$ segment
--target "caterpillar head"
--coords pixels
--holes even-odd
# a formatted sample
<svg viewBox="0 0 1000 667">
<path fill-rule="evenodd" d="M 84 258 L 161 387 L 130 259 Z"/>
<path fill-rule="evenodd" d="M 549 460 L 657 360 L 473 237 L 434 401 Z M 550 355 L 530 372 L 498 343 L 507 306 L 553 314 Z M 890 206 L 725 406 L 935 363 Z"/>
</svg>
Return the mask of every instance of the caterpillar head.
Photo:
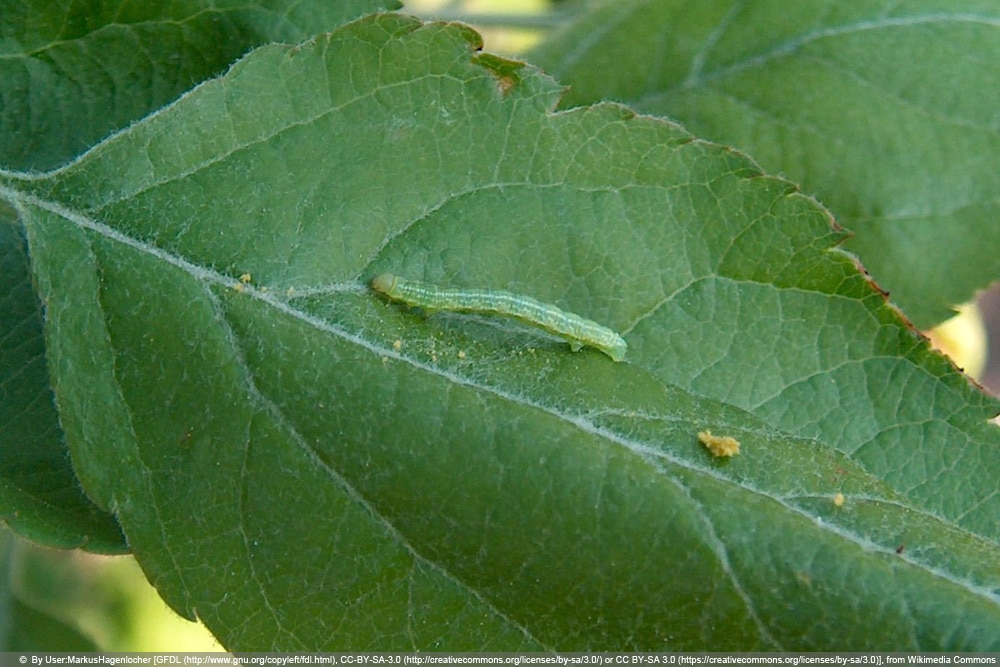
<svg viewBox="0 0 1000 667">
<path fill-rule="evenodd" d="M 381 273 L 372 280 L 372 288 L 376 291 L 385 294 L 391 294 L 391 293 L 395 287 L 397 280 L 396 276 L 390 273 Z"/>
</svg>

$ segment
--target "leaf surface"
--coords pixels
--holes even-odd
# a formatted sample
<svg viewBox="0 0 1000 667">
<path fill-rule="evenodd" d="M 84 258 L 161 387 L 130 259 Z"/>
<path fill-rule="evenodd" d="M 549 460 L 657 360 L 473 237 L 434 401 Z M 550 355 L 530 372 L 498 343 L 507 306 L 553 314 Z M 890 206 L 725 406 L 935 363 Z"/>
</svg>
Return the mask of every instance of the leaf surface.
<svg viewBox="0 0 1000 667">
<path fill-rule="evenodd" d="M 8 168 L 39 170 L 55 167 L 92 146 L 102 138 L 170 102 L 197 83 L 218 74 L 249 49 L 273 41 L 294 43 L 376 9 L 398 7 L 396 0 L 279 0 L 267 1 L 239 0 L 169 2 L 128 2 L 124 0 L 76 0 L 68 3 L 49 0 L 21 0 L 6 4 L 0 24 L 0 162 Z"/>
<path fill-rule="evenodd" d="M 640 110 L 677 119 L 693 133 L 745 149 L 769 171 L 785 174 L 816 195 L 855 236 L 846 243 L 904 310 L 923 329 L 952 315 L 951 308 L 1000 277 L 1000 165 L 995 157 L 1000 151 L 1000 81 L 995 63 L 1000 60 L 1000 14 L 995 3 L 976 0 L 896 2 L 870 0 L 744 3 L 727 0 L 693 3 L 676 0 L 633 0 L 595 3 L 576 22 L 538 47 L 531 58 L 570 87 L 564 107 L 615 98 Z"/>
<path fill-rule="evenodd" d="M 393 2 L 362 0 L 251 3 L 239 2 L 128 3 L 87 0 L 66 3 L 38 0 L 6 3 L 0 18 L 0 164 L 7 168 L 42 169 L 63 163 L 114 131 L 170 102 L 196 83 L 217 74 L 248 49 L 270 41 L 299 41 L 314 33 L 328 30 L 366 11 L 395 6 Z M 42 306 L 32 293 L 24 235 L 13 211 L 0 203 L 0 294 L 0 427 L 0 512 L 19 533 L 51 546 L 118 553 L 128 550 L 113 518 L 97 509 L 79 489 L 51 398 L 42 333 Z"/>
<path fill-rule="evenodd" d="M 116 512 L 135 554 L 162 595 L 180 612 L 199 617 L 233 650 L 415 649 L 466 650 L 716 648 L 818 650 L 849 645 L 901 649 L 996 650 L 1000 624 L 997 530 L 1000 445 L 990 418 L 998 407 L 926 346 L 836 245 L 842 237 L 821 207 L 737 152 L 696 139 L 677 126 L 611 104 L 553 114 L 560 87 L 529 66 L 478 53 L 479 37 L 467 28 L 386 15 L 368 18 L 297 47 L 264 46 L 175 105 L 95 148 L 71 167 L 40 176 L 6 174 L 0 192 L 25 225 L 39 293 L 47 308 L 46 336 L 59 409 L 83 485 L 102 506 Z M 631 347 L 623 364 L 507 320 L 471 314 L 422 314 L 379 299 L 366 283 L 382 270 L 451 287 L 500 287 L 580 314 L 623 333 Z M 705 429 L 741 440 L 741 455 L 718 461 L 697 440 Z"/>
<path fill-rule="evenodd" d="M 120 553 L 128 550 L 114 517 L 99 509 L 86 498 L 72 469 L 53 400 L 45 358 L 41 305 L 33 292 L 26 242 L 19 224 L 13 218 L 13 211 L 7 209 L 11 217 L 0 219 L 0 275 L 8 288 L 0 300 L 0 366 L 4 371 L 0 384 L 0 481 L 0 506 L 5 522 L 21 534 L 43 543 L 64 548 L 82 547 L 95 552 Z"/>
</svg>

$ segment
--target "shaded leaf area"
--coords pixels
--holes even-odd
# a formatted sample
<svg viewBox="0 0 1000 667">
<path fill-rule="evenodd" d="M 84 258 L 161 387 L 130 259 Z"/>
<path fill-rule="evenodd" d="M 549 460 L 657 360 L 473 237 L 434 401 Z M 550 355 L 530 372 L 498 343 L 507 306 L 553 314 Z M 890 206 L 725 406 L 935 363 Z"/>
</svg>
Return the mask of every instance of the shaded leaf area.
<svg viewBox="0 0 1000 667">
<path fill-rule="evenodd" d="M 305 2 L 284 0 L 203 2 L 196 0 L 169 3 L 90 0 L 55 2 L 51 0 L 20 0 L 5 4 L 0 31 L 0 165 L 26 171 L 52 168 L 83 152 L 104 137 L 169 102 L 202 81 L 222 72 L 230 63 L 254 47 L 270 42 L 297 42 L 373 10 L 398 7 L 396 0 L 309 0 Z"/>
<path fill-rule="evenodd" d="M 61 619 L 56 618 L 49 614 L 35 609 L 15 597 L 8 599 L 6 611 L 9 621 L 4 645 L 5 651 L 16 652 L 68 651 L 77 652 L 91 652 L 100 650 L 92 639 Z"/>
<path fill-rule="evenodd" d="M 738 153 L 696 140 L 677 126 L 611 105 L 552 114 L 560 88 L 531 67 L 477 54 L 478 36 L 466 28 L 385 15 L 361 21 L 299 48 L 263 47 L 176 105 L 108 142 L 65 171 L 37 177 L 7 175 L 0 190 L 26 225 L 39 291 L 48 308 L 49 353 L 60 411 L 83 484 L 106 507 L 115 508 L 135 554 L 162 595 L 180 612 L 201 617 L 230 649 L 460 649 L 831 648 L 996 649 L 1000 617 L 996 522 L 997 437 L 985 421 L 996 406 L 930 352 L 835 245 L 841 238 L 824 210 Z M 631 348 L 623 364 L 503 319 L 449 313 L 421 314 L 380 300 L 365 282 L 385 270 L 450 287 L 500 287 L 557 305 L 623 332 Z M 706 429 L 741 440 L 742 455 L 718 462 L 697 441 Z M 786 414 L 799 431 L 769 426 Z"/>
<path fill-rule="evenodd" d="M 677 119 L 694 133 L 747 150 L 769 171 L 785 174 L 819 197 L 856 236 L 846 243 L 918 326 L 926 328 L 953 314 L 951 309 L 1000 276 L 1000 167 L 995 157 L 1000 151 L 1000 79 L 994 63 L 1000 61 L 1000 14 L 995 3 L 976 0 L 907 2 L 814 0 L 793 4 L 769 0 L 763 2 L 630 0 L 592 4 L 590 11 L 537 49 L 531 58 L 570 87 L 564 107 L 608 99 L 623 100 L 640 110 Z"/>
<path fill-rule="evenodd" d="M 138 3 L 81 1 L 60 3 L 39 0 L 5 3 L 0 22 L 0 165 L 17 169 L 43 169 L 63 163 L 111 133 L 167 103 L 200 82 L 221 72 L 236 58 L 257 45 L 272 41 L 297 41 L 379 7 L 394 7 L 396 3 L 353 0 L 338 2 L 202 3 Z M 9 207 L 0 212 L 0 257 L 4 263 L 0 276 L 0 327 L 2 394 L 0 398 L 0 512 L 18 532 L 40 542 L 59 547 L 81 546 L 98 552 L 120 552 L 126 549 L 117 525 L 83 497 L 72 471 L 49 387 L 44 354 L 41 305 L 32 293 L 23 236 Z"/>
<path fill-rule="evenodd" d="M 8 217 L 0 221 L 0 273 L 11 288 L 0 295 L 0 368 L 4 369 L 0 382 L 0 490 L 0 510 L 4 521 L 19 533 L 39 542 L 64 548 L 81 547 L 95 552 L 116 553 L 128 551 L 115 519 L 99 509 L 86 498 L 73 471 L 54 404 L 46 366 L 42 330 L 41 308 L 33 291 L 26 243 L 19 224 Z"/>
<path fill-rule="evenodd" d="M 24 601 L 16 589 L 18 582 L 14 581 L 13 553 L 16 548 L 13 538 L 6 529 L 0 529 L 0 603 L 0 648 L 6 652 L 96 651 L 100 649 L 92 639 L 64 621 L 37 609 Z"/>
</svg>

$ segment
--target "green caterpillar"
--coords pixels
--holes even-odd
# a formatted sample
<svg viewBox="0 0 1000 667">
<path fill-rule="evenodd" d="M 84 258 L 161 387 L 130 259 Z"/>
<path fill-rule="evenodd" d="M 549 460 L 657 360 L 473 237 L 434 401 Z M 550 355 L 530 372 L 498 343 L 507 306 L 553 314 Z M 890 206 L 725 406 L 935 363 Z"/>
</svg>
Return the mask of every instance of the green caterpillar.
<svg viewBox="0 0 1000 667">
<path fill-rule="evenodd" d="M 448 289 L 425 283 L 407 280 L 384 272 L 373 279 L 372 288 L 392 299 L 429 310 L 443 310 L 508 316 L 538 327 L 566 340 L 574 352 L 586 345 L 601 351 L 617 362 L 624 360 L 628 345 L 618 333 L 575 314 L 566 312 L 553 305 L 542 303 L 532 298 L 500 290 L 484 289 Z"/>
</svg>

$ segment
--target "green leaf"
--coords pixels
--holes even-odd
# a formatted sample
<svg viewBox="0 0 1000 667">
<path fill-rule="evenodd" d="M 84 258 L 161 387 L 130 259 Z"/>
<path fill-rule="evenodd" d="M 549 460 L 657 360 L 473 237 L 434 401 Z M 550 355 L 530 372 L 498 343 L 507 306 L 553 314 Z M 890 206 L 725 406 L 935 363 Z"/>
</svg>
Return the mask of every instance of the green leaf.
<svg viewBox="0 0 1000 667">
<path fill-rule="evenodd" d="M 0 615 L 0 650 L 11 652 L 97 651 L 98 647 L 93 640 L 62 620 L 35 608 L 23 600 L 14 588 L 12 554 L 16 547 L 13 538 L 7 530 L 0 529 Z"/>
<path fill-rule="evenodd" d="M 735 151 L 695 139 L 679 127 L 612 104 L 553 114 L 560 87 L 530 66 L 477 54 L 480 38 L 467 28 L 386 15 L 367 18 L 297 47 L 264 46 L 174 105 L 103 143 L 68 168 L 44 175 L 0 174 L 0 193 L 26 227 L 34 275 L 46 312 L 47 352 L 61 418 L 84 488 L 117 516 L 151 582 L 180 613 L 201 618 L 230 650 L 328 649 L 829 649 L 852 645 L 887 649 L 998 650 L 1000 634 L 998 543 L 1000 440 L 988 420 L 999 407 L 926 346 L 836 245 L 842 237 L 823 208 Z M 623 364 L 504 319 L 444 312 L 426 316 L 377 298 L 365 284 L 374 274 L 388 272 L 452 287 L 496 287 L 558 305 L 623 333 L 631 347 Z M 697 440 L 705 429 L 741 440 L 742 454 L 718 461 Z"/>
<path fill-rule="evenodd" d="M 22 230 L 8 216 L 0 220 L 0 275 L 7 289 L 0 300 L 0 366 L 4 371 L 0 386 L 0 483 L 0 512 L 7 524 L 21 534 L 51 545 L 65 548 L 83 547 L 92 552 L 117 553 L 128 551 L 115 519 L 100 510 L 86 498 L 72 469 L 52 398 L 43 344 L 41 308 L 31 286 L 30 267 Z"/>
<path fill-rule="evenodd" d="M 92 146 L 99 140 L 178 97 L 194 85 L 223 71 L 231 62 L 255 46 L 274 41 L 294 43 L 379 8 L 397 9 L 397 0 L 278 0 L 266 2 L 231 1 L 129 2 L 122 0 L 75 0 L 69 3 L 50 0 L 23 0 L 5 4 L 0 31 L 0 164 L 12 168 L 37 170 L 55 167 Z"/>
<path fill-rule="evenodd" d="M 996 110 L 1000 105 L 1000 11 L 994 2 L 925 0 L 902 3 L 865 0 L 737 3 L 726 0 L 693 3 L 682 0 L 616 0 L 596 3 L 573 24 L 541 45 L 531 57 L 570 87 L 565 107 L 607 99 L 626 101 L 641 111 L 678 119 L 692 132 L 748 150 L 768 171 L 787 174 L 831 208 L 840 223 L 857 234 L 846 243 L 912 319 L 924 329 L 951 315 L 951 309 L 1000 276 L 1000 170 L 996 156 L 1000 151 Z"/>
<path fill-rule="evenodd" d="M 222 71 L 231 61 L 251 48 L 267 41 L 296 41 L 374 9 L 396 5 L 390 0 L 359 0 L 255 4 L 78 2 L 66 3 L 39 1 L 7 4 L 0 23 L 0 165 L 36 169 L 60 164 L 107 135 L 176 98 L 191 86 Z M 10 208 L 0 205 L 0 295 L 0 370 L 2 397 L 0 404 L 0 513 L 17 532 L 56 547 L 82 546 L 91 551 L 117 553 L 127 550 L 115 521 L 90 503 L 77 486 L 53 404 L 45 366 L 41 305 L 31 292 L 23 235 Z"/>
</svg>

